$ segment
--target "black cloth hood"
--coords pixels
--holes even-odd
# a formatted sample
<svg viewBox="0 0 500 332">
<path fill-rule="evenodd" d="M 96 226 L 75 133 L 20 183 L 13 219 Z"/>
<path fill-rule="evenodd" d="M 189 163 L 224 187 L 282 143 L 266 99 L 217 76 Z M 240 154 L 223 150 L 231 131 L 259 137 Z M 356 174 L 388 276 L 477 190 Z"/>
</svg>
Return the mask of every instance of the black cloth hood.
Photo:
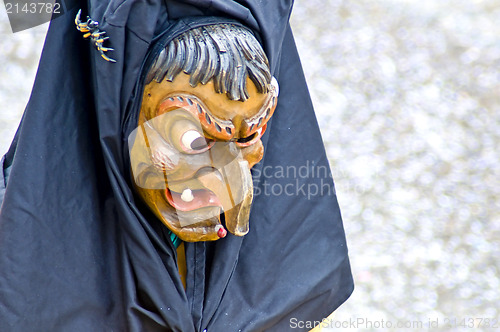
<svg viewBox="0 0 500 332">
<path fill-rule="evenodd" d="M 114 50 L 108 53 L 117 63 L 106 62 L 75 27 L 74 22 L 78 7 L 51 22 L 31 97 L 11 147 L 0 163 L 0 323 L 1 331 L 265 331 L 282 331 L 290 329 L 290 321 L 322 320 L 347 299 L 353 287 L 342 223 L 325 152 L 288 22 L 292 1 L 142 1 L 92 1 L 82 4 L 83 18 L 87 13 L 100 24 Z M 185 291 L 177 272 L 176 253 L 165 227 L 144 208 L 131 190 L 125 144 L 130 125 L 130 114 L 141 95 L 139 76 L 148 49 L 163 31 L 205 20 L 208 15 L 237 21 L 253 30 L 260 39 L 269 58 L 272 72 L 280 84 L 280 94 L 277 108 L 264 137 L 265 157 L 253 170 L 255 193 L 250 219 L 250 232 L 244 237 L 229 236 L 214 242 L 186 243 L 187 287 Z M 314 195 L 309 188 L 320 189 Z"/>
</svg>

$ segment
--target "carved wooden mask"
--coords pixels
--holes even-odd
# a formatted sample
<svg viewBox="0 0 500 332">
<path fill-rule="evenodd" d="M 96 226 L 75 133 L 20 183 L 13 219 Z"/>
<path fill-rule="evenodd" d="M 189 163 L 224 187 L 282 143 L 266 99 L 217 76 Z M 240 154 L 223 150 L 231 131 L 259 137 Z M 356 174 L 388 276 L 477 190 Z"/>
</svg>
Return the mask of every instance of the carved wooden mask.
<svg viewBox="0 0 500 332">
<path fill-rule="evenodd" d="M 130 156 L 135 188 L 139 195 L 158 218 L 174 233 L 185 242 L 215 240 L 226 236 L 226 229 L 238 236 L 244 236 L 249 230 L 248 220 L 253 194 L 253 185 L 250 170 L 263 156 L 262 136 L 277 104 L 278 84 L 270 75 L 267 59 L 253 35 L 244 28 L 221 24 L 191 30 L 173 40 L 159 56 L 148 76 L 139 117 L 138 127 L 129 137 Z"/>
</svg>

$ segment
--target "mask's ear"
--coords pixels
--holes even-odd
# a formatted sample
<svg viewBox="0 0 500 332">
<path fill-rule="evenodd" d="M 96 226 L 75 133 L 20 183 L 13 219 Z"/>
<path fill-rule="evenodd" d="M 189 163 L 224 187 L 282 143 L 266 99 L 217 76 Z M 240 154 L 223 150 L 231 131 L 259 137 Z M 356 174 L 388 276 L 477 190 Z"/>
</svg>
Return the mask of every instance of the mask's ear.
<svg viewBox="0 0 500 332">
<path fill-rule="evenodd" d="M 278 97 L 279 95 L 279 85 L 277 79 L 273 76 L 271 81 L 271 85 L 275 88 L 275 96 Z"/>
</svg>

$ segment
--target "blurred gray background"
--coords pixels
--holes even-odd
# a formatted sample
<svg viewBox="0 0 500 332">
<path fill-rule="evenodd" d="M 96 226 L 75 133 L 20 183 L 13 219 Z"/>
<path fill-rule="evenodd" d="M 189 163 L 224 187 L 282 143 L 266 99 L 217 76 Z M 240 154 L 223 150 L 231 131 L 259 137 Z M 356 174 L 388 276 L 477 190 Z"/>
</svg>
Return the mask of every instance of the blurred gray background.
<svg viewBox="0 0 500 332">
<path fill-rule="evenodd" d="M 353 296 L 325 324 L 335 330 L 366 331 L 416 331 L 420 330 L 453 331 L 487 331 L 500 329 L 500 166 L 500 72 L 500 0 L 381 0 L 377 1 L 303 0 L 297 2 L 292 17 L 292 24 L 335 179 L 338 198 L 343 215 L 356 287 Z M 47 25 L 14 34 L 10 30 L 3 6 L 0 10 L 0 87 L 0 155 L 8 148 L 30 93 Z"/>
</svg>

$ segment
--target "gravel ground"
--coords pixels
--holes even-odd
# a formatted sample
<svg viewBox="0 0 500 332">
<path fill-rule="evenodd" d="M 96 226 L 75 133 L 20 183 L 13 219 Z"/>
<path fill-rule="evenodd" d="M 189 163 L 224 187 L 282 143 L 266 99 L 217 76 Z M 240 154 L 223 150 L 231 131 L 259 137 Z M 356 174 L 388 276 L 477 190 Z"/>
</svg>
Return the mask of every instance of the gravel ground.
<svg viewBox="0 0 500 332">
<path fill-rule="evenodd" d="M 499 241 L 500 233 L 500 175 L 498 146 L 500 142 L 500 74 L 497 69 L 500 62 L 500 9 L 498 1 L 394 1 L 326 1 L 310 0 L 296 6 L 292 21 L 336 182 L 337 193 L 344 219 L 351 259 L 357 287 L 351 299 L 339 309 L 330 325 L 344 324 L 353 330 L 374 331 L 385 322 L 384 330 L 435 330 L 446 331 L 469 330 L 474 322 L 477 330 L 489 330 L 487 319 L 500 319 Z"/>
<path fill-rule="evenodd" d="M 343 215 L 356 285 L 355 294 L 324 325 L 338 328 L 332 330 L 371 331 L 383 330 L 392 331 L 490 331 L 494 323 L 500 330 L 500 281 L 499 277 L 500 235 L 500 175 L 498 147 L 500 143 L 500 40 L 500 8 L 498 0 L 385 0 L 375 1 L 309 0 L 296 2 L 292 23 L 335 179 L 338 198 Z M 4 60 L 0 68 L 0 152 L 7 149 L 29 95 L 34 76 L 46 26 L 11 34 L 3 8 L 0 12 L 0 53 Z"/>
</svg>

